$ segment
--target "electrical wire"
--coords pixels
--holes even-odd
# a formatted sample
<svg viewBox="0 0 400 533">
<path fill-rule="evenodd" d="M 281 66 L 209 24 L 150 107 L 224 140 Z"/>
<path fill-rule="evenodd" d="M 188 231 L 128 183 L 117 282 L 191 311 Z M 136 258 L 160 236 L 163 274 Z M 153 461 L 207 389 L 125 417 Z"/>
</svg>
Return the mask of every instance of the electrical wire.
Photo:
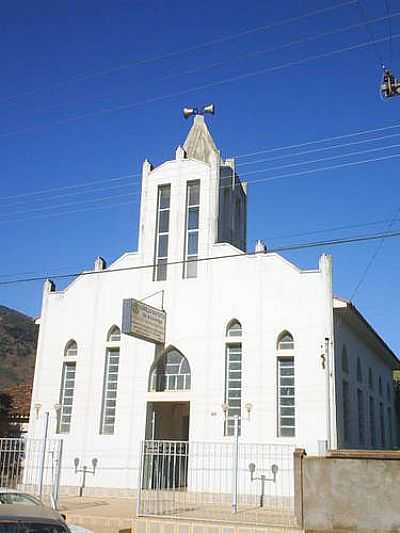
<svg viewBox="0 0 400 533">
<path fill-rule="evenodd" d="M 371 43 L 371 45 L 374 41 L 375 37 L 373 32 L 369 25 L 367 12 L 363 5 L 362 0 L 358 0 L 357 4 L 359 7 L 360 13 L 366 29 L 367 34 Z M 384 65 L 383 57 L 380 52 L 377 46 L 376 49 L 376 53 L 377 55 L 378 61 L 383 69 Z M 375 48 L 373 45 L 372 49 L 374 49 Z"/>
<path fill-rule="evenodd" d="M 190 75 L 222 67 L 233 61 L 237 62 L 239 59 L 249 58 L 278 51 L 310 42 L 321 39 L 325 37 L 331 36 L 364 26 L 365 22 L 359 22 L 324 32 L 294 40 L 288 42 L 278 46 L 251 51 L 240 54 L 231 55 L 227 60 L 221 61 L 185 70 L 180 70 L 158 78 L 159 82 L 178 78 L 186 75 Z M 368 21 L 368 24 L 372 24 L 388 20 L 390 18 L 394 18 L 400 16 L 400 11 L 392 14 L 375 18 Z M 61 103 L 55 106 L 44 108 L 48 111 L 55 111 L 61 108 Z M 91 102 L 94 102 L 93 98 L 91 98 Z"/>
<path fill-rule="evenodd" d="M 260 75 L 278 71 L 290 67 L 302 65 L 319 59 L 323 59 L 370 46 L 375 43 L 380 43 L 388 41 L 388 37 L 377 39 L 374 42 L 368 41 L 323 53 L 309 56 L 304 58 L 277 65 L 248 72 L 186 89 L 172 93 L 161 95 L 130 103 L 80 114 L 55 121 L 52 124 L 60 125 L 77 121 L 102 114 L 106 114 L 123 111 L 144 105 L 151 104 L 169 99 L 187 95 L 199 91 L 251 78 Z M 7 137 L 23 133 L 31 132 L 41 126 L 32 126 L 16 130 L 0 133 L 0 137 Z M 392 39 L 396 39 L 400 37 L 400 33 L 392 35 Z"/>
<path fill-rule="evenodd" d="M 391 138 L 400 136 L 400 133 L 394 133 L 394 134 L 371 138 L 358 141 L 353 141 L 351 142 L 338 144 L 327 147 L 319 148 L 297 152 L 292 153 L 273 157 L 269 158 L 261 159 L 240 163 L 236 167 L 240 168 L 244 166 L 273 161 L 291 158 L 301 156 L 299 155 L 304 155 L 331 150 L 340 149 L 351 146 L 363 144 L 367 144 L 373 142 L 384 140 Z M 344 158 L 347 154 L 343 154 Z"/>
<path fill-rule="evenodd" d="M 373 264 L 377 258 L 383 247 L 386 237 L 383 235 L 376 249 L 371 256 L 358 282 L 355 287 L 351 296 L 350 301 L 353 301 L 354 298 L 359 291 L 367 276 Z M 400 208 L 399 208 L 392 219 L 389 223 L 384 233 L 389 233 L 395 224 L 398 220 L 400 213 Z"/>
<path fill-rule="evenodd" d="M 391 36 L 392 36 L 392 30 L 391 19 L 390 15 L 389 2 L 388 0 L 384 0 L 384 2 L 386 13 L 388 18 L 387 21 L 388 26 L 389 46 L 389 65 L 391 65 L 393 60 L 393 44 Z"/>
<path fill-rule="evenodd" d="M 46 89 L 62 86 L 66 84 L 82 81 L 109 74 L 139 65 L 149 64 L 183 55 L 192 52 L 220 44 L 260 32 L 264 32 L 311 17 L 334 11 L 338 9 L 356 4 L 359 0 L 350 0 L 342 3 L 311 11 L 302 15 L 291 17 L 275 22 L 234 33 L 224 37 L 220 37 L 195 45 L 182 49 L 183 48 L 156 56 L 135 60 L 128 63 L 124 63 L 112 68 L 99 71 L 93 73 L 76 76 L 65 81 L 59 82 L 46 86 Z M 0 99 L 0 102 L 10 101 L 20 97 L 35 94 L 45 89 L 42 89 L 23 92 L 17 95 L 13 95 Z"/>
<path fill-rule="evenodd" d="M 330 246 L 359 243 L 382 239 L 382 237 L 389 238 L 396 238 L 400 237 L 400 231 L 395 232 L 380 233 L 346 237 L 331 240 L 319 241 L 281 246 L 270 249 L 268 253 L 274 253 L 294 251 L 324 246 Z M 155 268 L 157 265 L 153 262 L 148 264 L 107 269 L 100 271 L 88 271 L 60 274 L 22 278 L 5 281 L 0 281 L 0 286 L 11 285 L 29 282 L 44 281 L 50 277 L 52 279 L 67 279 L 82 276 L 101 275 L 122 272 Z M 225 260 L 240 257 L 248 257 L 260 254 L 256 252 L 240 252 L 232 254 L 205 257 L 195 259 L 196 263 L 221 260 Z M 192 259 L 184 260 L 169 261 L 164 265 L 179 265 L 188 263 L 194 261 Z"/>
<path fill-rule="evenodd" d="M 300 176 L 304 176 L 308 174 L 313 174 L 341 168 L 351 167 L 363 164 L 366 164 L 374 162 L 387 160 L 400 158 L 400 153 L 353 162 L 350 162 L 322 167 L 301 171 L 277 175 L 263 177 L 253 180 L 249 180 L 241 182 L 242 184 L 246 183 L 252 185 Z M 20 222 L 31 220 L 31 218 L 14 220 L 10 214 L 4 221 L 0 221 L 0 223 L 8 223 L 17 221 Z M 231 185 L 220 186 L 221 189 L 226 187 L 231 189 Z M 63 213 L 56 213 L 62 215 L 66 215 L 70 213 L 65 212 Z M 132 195 L 139 195 L 139 193 L 132 193 Z M 59 210 L 63 206 L 58 206 Z M 41 208 L 42 212 L 45 208 Z M 256 171 L 252 174 L 258 173 Z M 127 195 L 120 195 L 125 197 Z M 266 172 L 268 169 L 264 169 Z M 114 198 L 115 196 L 110 198 Z"/>
<path fill-rule="evenodd" d="M 113 176 L 96 180 L 89 180 L 83 183 L 50 188 L 0 197 L 0 202 L 4 202 L 10 200 L 25 198 L 31 199 L 35 196 L 45 196 L 54 192 L 74 190 L 78 188 L 77 194 L 82 194 L 91 193 L 96 190 L 102 190 L 92 187 L 98 184 L 118 182 L 141 176 L 141 174 L 126 174 L 119 176 Z M 240 159 L 265 153 L 272 153 L 278 151 L 292 150 L 294 149 L 337 140 L 343 139 L 400 128 L 400 123 L 396 124 L 377 128 L 363 130 L 341 135 L 328 137 L 291 145 L 281 146 L 233 156 L 231 158 Z M 254 161 L 238 163 L 237 168 L 255 163 L 272 161 L 279 159 L 283 159 L 300 155 L 333 149 L 337 149 L 353 145 L 367 143 L 382 140 L 386 140 L 400 135 L 400 133 L 396 133 L 348 143 L 336 144 L 332 146 L 282 155 L 276 157 Z M 140 180 L 131 182 L 135 185 L 140 184 Z M 90 187 L 89 191 L 80 191 L 79 189 L 87 188 Z M 53 200 L 57 196 L 52 196 Z"/>
</svg>

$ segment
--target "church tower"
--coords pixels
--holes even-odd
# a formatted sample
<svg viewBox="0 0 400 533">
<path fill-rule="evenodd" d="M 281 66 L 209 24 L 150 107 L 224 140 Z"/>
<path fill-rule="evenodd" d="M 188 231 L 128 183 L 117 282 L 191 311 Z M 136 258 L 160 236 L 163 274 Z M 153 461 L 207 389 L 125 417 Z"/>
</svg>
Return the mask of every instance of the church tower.
<svg viewBox="0 0 400 533">
<path fill-rule="evenodd" d="M 223 160 L 220 152 L 217 148 L 202 115 L 196 115 L 192 126 L 183 145 L 177 148 L 175 159 L 166 162 L 155 168 L 146 160 L 143 164 L 141 206 L 139 237 L 139 250 L 144 264 L 152 263 L 156 265 L 153 274 L 154 281 L 164 281 L 168 279 L 168 262 L 187 261 L 182 266 L 181 273 L 183 278 L 196 278 L 199 274 L 198 258 L 207 257 L 212 254 L 211 247 L 217 243 L 229 243 L 242 251 L 246 251 L 246 227 L 247 191 L 235 171 L 234 159 Z"/>
</svg>

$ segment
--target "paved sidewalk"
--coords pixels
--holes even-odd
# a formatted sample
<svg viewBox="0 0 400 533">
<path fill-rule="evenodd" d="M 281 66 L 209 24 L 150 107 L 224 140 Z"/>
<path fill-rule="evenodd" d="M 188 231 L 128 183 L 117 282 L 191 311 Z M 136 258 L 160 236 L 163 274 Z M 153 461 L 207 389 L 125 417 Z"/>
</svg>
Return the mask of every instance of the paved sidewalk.
<svg viewBox="0 0 400 533">
<path fill-rule="evenodd" d="M 82 526 L 87 528 L 96 533 L 118 533 L 121 531 L 133 531 L 133 520 L 135 515 L 136 501 L 134 498 L 115 498 L 83 497 L 73 496 L 75 497 L 61 497 L 60 510 L 66 514 L 68 523 Z"/>
</svg>

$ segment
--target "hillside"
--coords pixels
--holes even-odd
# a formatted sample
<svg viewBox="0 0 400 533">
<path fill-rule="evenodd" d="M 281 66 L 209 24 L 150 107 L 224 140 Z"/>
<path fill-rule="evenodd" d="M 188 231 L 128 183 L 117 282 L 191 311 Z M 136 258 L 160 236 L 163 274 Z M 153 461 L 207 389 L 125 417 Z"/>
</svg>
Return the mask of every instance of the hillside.
<svg viewBox="0 0 400 533">
<path fill-rule="evenodd" d="M 35 356 L 38 328 L 30 317 L 12 309 L 0 305 L 0 391 L 7 387 L 20 383 L 31 383 L 33 378 Z"/>
</svg>

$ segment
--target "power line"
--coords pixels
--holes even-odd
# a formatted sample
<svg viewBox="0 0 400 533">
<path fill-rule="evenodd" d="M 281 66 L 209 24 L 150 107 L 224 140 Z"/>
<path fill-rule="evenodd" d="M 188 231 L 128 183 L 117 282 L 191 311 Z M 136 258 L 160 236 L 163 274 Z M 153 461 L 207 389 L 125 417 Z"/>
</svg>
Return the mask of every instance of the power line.
<svg viewBox="0 0 400 533">
<path fill-rule="evenodd" d="M 362 2 L 362 0 L 358 0 L 357 4 L 359 8 L 361 15 L 362 19 L 363 19 L 367 34 L 368 34 L 371 44 L 373 43 L 375 38 L 372 30 L 369 26 L 369 23 L 367 13 Z M 384 64 L 383 58 L 379 51 L 378 47 L 376 47 L 376 52 L 378 59 L 378 61 L 383 68 Z M 374 45 L 373 48 L 375 48 Z"/>
<path fill-rule="evenodd" d="M 35 195 L 51 193 L 51 192 L 56 191 L 67 190 L 79 188 L 89 187 L 94 184 L 101 183 L 108 183 L 111 181 L 119 181 L 133 177 L 139 177 L 141 174 L 125 174 L 127 175 L 117 176 L 118 177 L 113 176 L 109 178 L 105 178 L 98 180 L 90 180 L 85 183 L 81 184 L 66 185 L 64 186 L 41 190 L 24 193 L 19 194 L 0 197 L 0 201 L 17 198 L 27 197 L 31 197 Z"/>
<path fill-rule="evenodd" d="M 163 81 L 178 78 L 184 76 L 198 73 L 225 66 L 229 62 L 233 61 L 237 62 L 239 59 L 248 58 L 279 51 L 291 47 L 327 37 L 331 36 L 364 26 L 364 22 L 360 22 L 341 27 L 336 29 L 318 33 L 313 35 L 293 40 L 278 46 L 251 51 L 240 54 L 236 54 L 225 60 L 185 70 L 180 70 L 158 78 L 158 81 Z M 368 24 L 376 23 L 400 16 L 400 11 L 392 14 L 375 18 L 368 21 Z M 62 106 L 59 104 L 56 106 L 46 107 L 46 111 L 53 111 L 58 109 Z"/>
<path fill-rule="evenodd" d="M 78 189 L 77 193 L 64 193 L 67 194 L 85 194 L 93 191 L 93 189 L 81 192 L 79 189 L 91 187 L 98 184 L 118 182 L 129 179 L 133 177 L 141 177 L 141 174 L 127 174 L 119 176 L 113 176 L 96 180 L 90 180 L 84 183 L 68 185 L 33 191 L 0 197 L 0 202 L 23 198 L 30 198 L 40 195 L 44 196 L 53 192 L 66 191 Z M 400 123 L 377 128 L 357 131 L 350 133 L 307 141 L 307 142 L 281 146 L 233 156 L 236 160 L 264 153 L 271 153 L 279 151 L 291 150 L 312 145 L 364 135 L 400 128 Z M 331 146 L 277 156 L 277 157 L 253 161 L 242 162 L 237 165 L 238 168 L 246 165 L 288 158 L 315 152 L 331 150 L 349 146 L 377 141 L 399 136 L 400 132 L 394 134 L 381 136 L 348 143 L 342 143 Z M 132 182 L 134 185 L 140 184 L 140 180 Z"/>
<path fill-rule="evenodd" d="M 240 168 L 244 166 L 256 164 L 266 162 L 291 158 L 318 152 L 333 150 L 350 146 L 358 145 L 362 144 L 366 144 L 377 141 L 385 140 L 391 138 L 400 136 L 400 133 L 394 133 L 394 134 L 371 138 L 358 141 L 353 141 L 351 142 L 338 144 L 327 147 L 318 148 L 310 150 L 301 151 L 273 157 L 264 159 L 261 159 L 239 163 L 236 167 Z M 344 158 L 347 154 L 343 154 Z"/>
<path fill-rule="evenodd" d="M 304 19 L 336 10 L 345 7 L 356 4 L 358 0 L 349 0 L 349 1 L 319 9 L 297 16 L 291 17 L 275 22 L 234 33 L 224 37 L 220 37 L 192 46 L 158 55 L 158 56 L 139 59 L 128 63 L 121 64 L 110 69 L 101 70 L 94 73 L 77 76 L 65 81 L 55 83 L 47 86 L 46 89 L 61 86 L 70 83 L 89 80 L 88 79 L 109 74 L 139 65 L 149 64 L 182 55 L 209 47 L 227 42 L 260 32 L 264 32 Z M 31 95 L 37 93 L 44 89 L 40 89 L 25 92 L 0 99 L 0 103 L 6 101 L 10 101 L 22 96 Z"/>
<path fill-rule="evenodd" d="M 128 110 L 143 105 L 152 104 L 157 102 L 190 94 L 199 91 L 254 77 L 259 75 L 278 71 L 290 67 L 302 65 L 316 60 L 325 58 L 364 48 L 376 43 L 386 42 L 388 37 L 378 39 L 373 42 L 368 41 L 339 49 L 335 49 L 329 52 L 308 56 L 302 59 L 257 70 L 211 82 L 187 89 L 142 100 L 109 108 L 105 108 L 73 116 L 60 120 L 54 121 L 54 125 L 59 125 L 77 121 L 99 115 Z M 38 126 L 32 126 L 25 128 L 1 133 L 0 137 L 6 137 L 35 130 Z M 392 39 L 399 38 L 400 32 L 392 36 Z"/>
<path fill-rule="evenodd" d="M 356 136 L 365 135 L 369 133 L 374 133 L 388 130 L 398 128 L 400 127 L 400 122 L 393 125 L 377 128 L 357 131 L 353 133 L 339 135 L 335 136 L 327 137 L 315 140 L 302 143 L 276 147 L 259 151 L 241 154 L 235 156 L 234 155 L 235 159 L 239 159 L 256 155 L 263 153 L 268 153 L 303 147 L 308 146 L 314 144 L 319 144 L 332 141 L 351 137 Z"/>
<path fill-rule="evenodd" d="M 385 240 L 386 236 L 383 236 L 378 244 L 377 248 L 373 253 L 364 270 L 358 282 L 355 287 L 351 296 L 350 301 L 352 301 L 364 282 L 366 278 L 368 273 L 377 257 L 381 251 L 383 247 Z M 385 230 L 387 234 L 392 228 L 397 221 L 400 214 L 400 208 L 399 208 L 392 219 Z"/>
<path fill-rule="evenodd" d="M 313 164 L 347 157 L 351 157 L 364 154 L 395 148 L 400 148 L 400 143 L 386 146 L 374 148 L 371 148 L 367 150 L 361 150 L 343 154 L 311 160 L 300 162 L 293 163 L 266 168 L 246 173 L 246 177 L 267 171 L 274 170 L 279 170 L 279 169 L 303 166 L 309 164 Z"/>
<path fill-rule="evenodd" d="M 392 30 L 390 13 L 389 4 L 388 0 L 384 0 L 385 8 L 388 19 L 387 20 L 388 27 L 389 43 L 389 58 L 390 64 L 389 62 L 390 66 L 393 60 L 393 49 L 392 34 Z"/>
<path fill-rule="evenodd" d="M 277 253 L 285 251 L 294 251 L 324 246 L 331 246 L 338 245 L 353 244 L 376 240 L 383 238 L 395 238 L 400 237 L 400 231 L 396 232 L 381 233 L 348 237 L 323 241 L 318 241 L 277 247 L 270 249 L 268 253 Z M 81 276 L 100 275 L 120 272 L 149 269 L 158 267 L 154 262 L 149 264 L 117 268 L 98 271 L 87 271 L 61 274 L 41 276 L 4 281 L 0 281 L 0 286 L 29 282 L 44 281 L 49 278 L 56 279 L 67 279 Z M 197 263 L 240 257 L 246 257 L 258 255 L 257 252 L 242 252 L 232 254 L 199 258 L 195 260 Z M 194 261 L 192 260 L 177 260 L 164 263 L 167 265 L 179 265 Z"/>
<path fill-rule="evenodd" d="M 400 153 L 375 158 L 365 159 L 360 161 L 343 163 L 342 164 L 330 165 L 323 167 L 301 171 L 262 177 L 258 179 L 243 181 L 241 183 L 256 184 L 290 178 L 292 177 L 323 172 L 340 168 L 351 167 L 363 164 L 399 158 L 400 157 Z M 8 215 L 7 220 L 1 221 L 0 219 L 0 224 L 12 222 L 14 220 Z M 111 199 L 120 196 L 126 197 L 126 194 L 122 195 L 115 195 L 105 199 Z M 257 174 L 260 172 L 265 172 L 270 169 L 264 169 L 262 170 L 253 172 L 252 174 Z M 31 219 L 19 219 L 16 221 L 26 221 Z M 221 189 L 225 187 L 231 187 L 231 185 L 220 186 Z M 133 195 L 138 195 L 139 192 L 135 193 L 129 193 Z M 47 209 L 47 207 L 43 207 L 39 209 L 41 210 Z M 96 201 L 104 201 L 104 198 Z M 61 208 L 64 206 L 57 206 L 57 208 Z M 70 213 L 59 213 L 64 215 Z M 39 218 L 45 218 L 44 216 Z"/>
</svg>

